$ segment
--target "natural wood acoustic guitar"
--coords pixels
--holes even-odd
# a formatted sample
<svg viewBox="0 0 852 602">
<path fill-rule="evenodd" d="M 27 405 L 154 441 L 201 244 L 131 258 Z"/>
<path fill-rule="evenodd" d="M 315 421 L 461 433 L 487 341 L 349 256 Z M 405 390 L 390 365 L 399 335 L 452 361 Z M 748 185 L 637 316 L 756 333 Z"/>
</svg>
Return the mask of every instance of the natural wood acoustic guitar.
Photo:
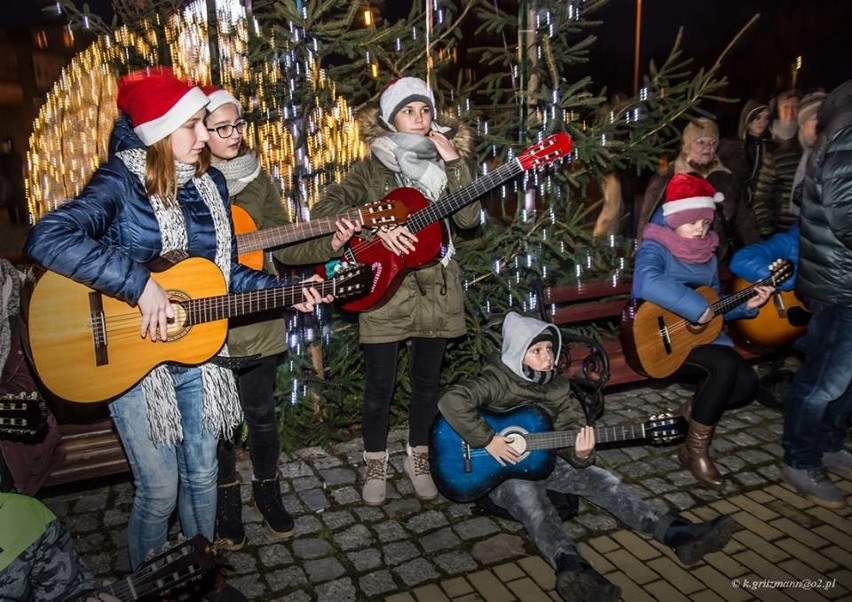
<svg viewBox="0 0 852 602">
<path fill-rule="evenodd" d="M 256 270 L 262 270 L 264 262 L 264 250 L 273 248 L 332 233 L 336 230 L 335 222 L 343 217 L 352 221 L 359 220 L 364 228 L 386 227 L 404 224 L 408 213 L 408 207 L 400 201 L 392 199 L 383 200 L 369 203 L 340 215 L 313 219 L 308 221 L 278 226 L 259 230 L 254 220 L 246 210 L 236 205 L 231 204 L 231 211 L 234 224 L 239 262 Z"/>
<path fill-rule="evenodd" d="M 776 286 L 793 275 L 793 267 L 788 261 L 778 261 L 770 268 L 771 276 L 720 300 L 712 287 L 701 287 L 696 289 L 708 302 L 714 317 L 705 324 L 694 324 L 677 314 L 645 300 L 637 305 L 631 301 L 622 313 L 622 320 L 620 329 L 622 346 L 628 364 L 637 372 L 653 378 L 666 378 L 678 369 L 692 350 L 701 345 L 713 343 L 721 332 L 723 325 L 723 315 L 754 296 L 758 286 Z"/>
<path fill-rule="evenodd" d="M 489 190 L 527 170 L 547 165 L 566 156 L 571 152 L 573 143 L 569 135 L 559 132 L 526 149 L 512 160 L 444 198 L 432 203 L 416 189 L 405 187 L 396 189 L 388 193 L 381 201 L 402 201 L 408 209 L 407 228 L 417 235 L 418 241 L 413 252 L 400 256 L 385 248 L 378 238 L 366 240 L 354 236 L 350 241 L 344 259 L 350 262 L 369 264 L 373 272 L 373 283 L 369 293 L 342 306 L 349 311 L 359 312 L 378 307 L 388 300 L 399 287 L 403 277 L 408 272 L 437 261 L 447 249 L 445 233 L 442 220 L 477 199 Z M 320 266 L 319 271 L 325 274 L 325 268 Z"/>
<path fill-rule="evenodd" d="M 750 349 L 773 349 L 787 347 L 804 334 L 811 315 L 801 298 L 793 291 L 776 291 L 765 305 L 759 309 L 758 315 L 752 319 L 732 321 L 729 326 L 732 335 L 737 342 Z M 736 277 L 732 283 L 732 290 L 736 292 L 751 287 L 752 282 Z"/>
<path fill-rule="evenodd" d="M 226 340 L 229 318 L 288 307 L 303 301 L 302 284 L 230 294 L 222 272 L 211 260 L 193 256 L 151 276 L 168 293 L 175 316 L 169 323 L 166 342 L 140 338 L 141 316 L 139 309 L 54 272 L 45 271 L 28 292 L 25 345 L 36 372 L 44 385 L 58 397 L 71 402 L 86 403 L 104 401 L 127 391 L 158 365 L 169 362 L 187 365 L 197 365 L 207 361 L 220 351 Z M 370 288 L 370 266 L 356 265 L 342 270 L 329 280 L 310 284 L 323 296 L 331 294 L 340 299 L 362 294 Z"/>
</svg>

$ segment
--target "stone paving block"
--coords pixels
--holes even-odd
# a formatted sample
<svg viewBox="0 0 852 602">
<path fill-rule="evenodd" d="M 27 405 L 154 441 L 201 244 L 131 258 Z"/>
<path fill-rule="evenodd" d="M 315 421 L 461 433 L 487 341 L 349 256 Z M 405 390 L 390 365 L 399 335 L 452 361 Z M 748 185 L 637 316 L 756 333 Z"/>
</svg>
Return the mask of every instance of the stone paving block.
<svg viewBox="0 0 852 602">
<path fill-rule="evenodd" d="M 476 570 L 479 566 L 476 560 L 466 551 L 458 550 L 434 556 L 433 560 L 438 567 L 446 573 L 450 575 L 463 574 Z"/>
<path fill-rule="evenodd" d="M 374 599 L 378 596 L 396 590 L 397 586 L 392 574 L 386 570 L 379 570 L 365 575 L 359 579 L 359 586 L 362 592 L 370 599 Z"/>
<path fill-rule="evenodd" d="M 352 513 L 347 510 L 343 511 L 329 512 L 322 513 L 321 518 L 322 522 L 330 529 L 334 531 L 346 526 L 350 525 L 355 522 L 355 518 Z"/>
<path fill-rule="evenodd" d="M 375 531 L 379 541 L 383 543 L 387 543 L 407 538 L 408 535 L 402 525 L 398 521 L 392 520 L 383 522 L 373 525 L 373 530 Z"/>
<path fill-rule="evenodd" d="M 440 576 L 431 563 L 422 557 L 419 557 L 393 568 L 393 573 L 403 580 L 406 586 L 412 586 L 434 580 Z"/>
<path fill-rule="evenodd" d="M 482 540 L 473 545 L 471 553 L 481 564 L 488 565 L 518 557 L 526 553 L 524 539 L 518 536 L 502 533 L 492 537 Z"/>
<path fill-rule="evenodd" d="M 228 584 L 232 586 L 249 599 L 254 600 L 268 599 L 270 593 L 266 583 L 262 580 L 258 579 L 256 575 L 247 574 L 238 577 L 232 576 L 228 576 Z"/>
<path fill-rule="evenodd" d="M 820 525 L 814 529 L 814 532 L 844 549 L 852 550 L 852 536 L 847 535 L 839 531 L 836 527 L 828 525 Z"/>
<path fill-rule="evenodd" d="M 329 486 L 346 485 L 353 485 L 356 481 L 356 473 L 354 470 L 346 468 L 331 468 L 331 469 L 319 471 L 319 477 L 324 484 Z"/>
<path fill-rule="evenodd" d="M 679 592 L 672 584 L 662 580 L 645 585 L 644 588 L 657 600 L 663 600 L 667 602 L 688 602 L 688 598 Z"/>
<path fill-rule="evenodd" d="M 313 596 L 303 590 L 298 590 L 279 597 L 270 598 L 271 602 L 310 602 L 313 600 Z"/>
<path fill-rule="evenodd" d="M 781 548 L 789 552 L 792 558 L 795 558 L 807 564 L 817 571 L 824 573 L 838 566 L 838 561 L 830 555 L 821 550 L 813 549 L 791 538 L 787 538 L 776 543 Z"/>
<path fill-rule="evenodd" d="M 690 599 L 693 602 L 724 602 L 726 601 L 714 592 L 710 590 L 705 590 L 691 596 Z"/>
<path fill-rule="evenodd" d="M 827 576 L 836 580 L 838 587 L 843 587 L 847 592 L 852 592 L 852 571 L 848 567 L 835 571 L 833 571 Z M 834 588 L 826 589 L 827 592 L 834 593 Z"/>
<path fill-rule="evenodd" d="M 615 533 L 611 536 L 618 542 L 629 552 L 641 560 L 647 560 L 658 557 L 660 554 L 658 550 L 648 544 L 648 542 L 632 531 L 623 530 Z"/>
<path fill-rule="evenodd" d="M 409 592 L 403 592 L 405 593 L 395 594 L 384 599 L 387 602 L 417 602 L 415 598 Z"/>
<path fill-rule="evenodd" d="M 334 544 L 339 549 L 345 551 L 371 546 L 375 544 L 375 538 L 366 526 L 362 524 L 357 524 L 342 531 L 338 532 L 333 535 Z"/>
<path fill-rule="evenodd" d="M 550 596 L 546 593 L 529 577 L 525 577 L 520 579 L 509 582 L 505 584 L 515 595 L 517 599 L 526 602 L 550 602 Z"/>
<path fill-rule="evenodd" d="M 326 509 L 331 505 L 324 491 L 320 488 L 307 489 L 309 490 L 299 491 L 297 494 L 300 499 L 310 511 L 315 512 Z"/>
<path fill-rule="evenodd" d="M 334 558 L 318 558 L 320 559 L 309 560 L 304 563 L 303 567 L 307 573 L 311 583 L 319 583 L 340 577 L 346 573 L 346 570 L 340 562 Z"/>
<path fill-rule="evenodd" d="M 468 580 L 483 599 L 489 602 L 513 602 L 515 598 L 511 591 L 491 572 L 487 570 L 483 570 L 468 575 Z"/>
<path fill-rule="evenodd" d="M 622 592 L 622 600 L 633 602 L 658 602 L 655 598 L 650 595 L 643 588 L 633 581 L 623 572 L 617 571 L 607 575 L 607 579 L 621 588 Z"/>
<path fill-rule="evenodd" d="M 292 543 L 292 548 L 294 556 L 298 558 L 309 559 L 314 559 L 329 555 L 332 551 L 331 545 L 325 539 L 315 538 L 297 538 Z"/>
<path fill-rule="evenodd" d="M 747 550 L 733 555 L 736 560 L 749 568 L 753 573 L 757 580 L 766 580 L 787 581 L 792 580 L 792 576 L 777 565 L 768 561 L 751 550 Z"/>
<path fill-rule="evenodd" d="M 591 538 L 588 543 L 597 551 L 602 554 L 605 554 L 609 552 L 620 548 L 619 544 L 607 535 L 602 536 Z"/>
<path fill-rule="evenodd" d="M 356 589 L 352 581 L 348 576 L 316 586 L 315 592 L 317 602 L 355 602 L 357 595 Z"/>
<path fill-rule="evenodd" d="M 306 585 L 308 582 L 307 578 L 301 567 L 295 566 L 273 571 L 265 574 L 265 578 L 272 591 L 279 591 L 295 587 Z"/>
<path fill-rule="evenodd" d="M 733 514 L 740 510 L 739 508 L 726 499 L 723 499 L 718 501 L 711 504 L 711 507 L 721 514 Z"/>
<path fill-rule="evenodd" d="M 664 579 L 670 583 L 678 590 L 687 595 L 704 589 L 704 585 L 690 574 L 689 569 L 685 569 L 680 563 L 676 563 L 669 559 L 664 557 L 659 557 L 648 561 L 648 565 Z"/>
<path fill-rule="evenodd" d="M 799 495 L 787 484 L 781 485 L 771 485 L 763 490 L 767 493 L 770 494 L 792 506 L 801 510 L 814 506 L 813 503 Z"/>
<path fill-rule="evenodd" d="M 723 599 L 729 602 L 738 602 L 750 599 L 751 595 L 739 588 L 732 587 L 732 579 L 724 575 L 709 564 L 705 564 L 691 569 L 691 574 L 705 584 L 715 592 Z"/>
<path fill-rule="evenodd" d="M 440 585 L 444 592 L 451 598 L 456 598 L 462 595 L 468 594 L 473 592 L 473 588 L 469 582 L 463 577 L 455 577 L 457 578 L 448 579 L 441 582 Z"/>
<path fill-rule="evenodd" d="M 813 549 L 818 549 L 829 545 L 828 541 L 814 533 L 811 529 L 806 528 L 785 517 L 772 521 L 770 525 L 796 541 Z"/>
<path fill-rule="evenodd" d="M 446 517 L 439 510 L 431 510 L 421 513 L 409 519 L 406 523 L 406 528 L 414 533 L 419 534 L 434 530 L 449 525 Z"/>
<path fill-rule="evenodd" d="M 383 561 L 386 566 L 394 566 L 420 556 L 420 552 L 413 542 L 407 541 L 397 542 L 386 545 L 383 550 Z"/>
<path fill-rule="evenodd" d="M 760 520 L 768 522 L 778 517 L 778 514 L 763 504 L 759 503 L 745 495 L 738 495 L 728 499 L 729 501 L 739 507 L 753 515 Z"/>
<path fill-rule="evenodd" d="M 731 579 L 738 578 L 747 573 L 749 569 L 739 562 L 724 552 L 715 552 L 704 556 L 704 561 L 718 570 L 727 578 Z"/>
<path fill-rule="evenodd" d="M 821 579 L 825 581 L 827 573 L 822 573 L 815 571 L 812 567 L 808 566 L 794 558 L 783 562 L 780 565 L 782 569 L 794 576 L 795 579 L 802 583 L 813 582 L 817 583 Z M 787 588 L 788 593 L 795 597 L 797 601 L 812 601 L 816 602 L 826 599 L 823 595 L 815 589 L 801 588 Z"/>
<path fill-rule="evenodd" d="M 464 540 L 470 540 L 480 538 L 494 533 L 499 531 L 498 525 L 492 519 L 485 517 L 476 517 L 457 524 L 453 527 L 457 534 Z"/>
<path fill-rule="evenodd" d="M 459 545 L 461 541 L 451 528 L 447 527 L 419 538 L 419 543 L 426 553 L 430 553 L 445 549 L 454 548 Z"/>
<path fill-rule="evenodd" d="M 419 587 L 412 592 L 417 600 L 420 602 L 449 602 L 449 598 L 447 598 L 441 589 L 435 584 L 430 584 L 430 585 Z"/>
<path fill-rule="evenodd" d="M 615 566 L 607 560 L 604 556 L 600 554 L 593 548 L 584 542 L 578 543 L 578 548 L 582 557 L 588 562 L 601 574 L 605 574 L 615 570 Z"/>
<path fill-rule="evenodd" d="M 556 582 L 555 574 L 553 568 L 543 559 L 539 556 L 528 556 L 518 561 L 518 565 L 541 587 L 546 590 L 551 590 L 555 588 Z"/>
<path fill-rule="evenodd" d="M 377 568 L 382 565 L 381 551 L 375 548 L 369 548 L 346 553 L 347 558 L 355 570 L 360 573 Z"/>
<path fill-rule="evenodd" d="M 647 564 L 641 561 L 625 550 L 621 549 L 609 553 L 606 558 L 635 582 L 641 585 L 654 581 L 660 578 L 658 574 L 649 568 Z"/>
<path fill-rule="evenodd" d="M 805 511 L 809 514 L 819 519 L 820 521 L 829 525 L 833 525 L 839 532 L 848 534 L 852 533 L 852 521 L 839 515 L 836 511 L 818 506 L 815 506 Z"/>
<path fill-rule="evenodd" d="M 746 528 L 735 533 L 733 537 L 747 547 L 757 546 L 751 549 L 754 549 L 772 561 L 777 561 L 787 557 L 788 555 L 784 550 L 770 543 L 766 535 L 771 536 L 773 540 L 783 537 L 783 533 L 769 526 L 765 523 L 746 513 L 738 513 L 735 517 L 738 523 Z"/>
<path fill-rule="evenodd" d="M 496 566 L 490 568 L 501 581 L 506 582 L 518 579 L 525 577 L 525 574 L 521 568 L 515 563 L 506 563 Z"/>
</svg>

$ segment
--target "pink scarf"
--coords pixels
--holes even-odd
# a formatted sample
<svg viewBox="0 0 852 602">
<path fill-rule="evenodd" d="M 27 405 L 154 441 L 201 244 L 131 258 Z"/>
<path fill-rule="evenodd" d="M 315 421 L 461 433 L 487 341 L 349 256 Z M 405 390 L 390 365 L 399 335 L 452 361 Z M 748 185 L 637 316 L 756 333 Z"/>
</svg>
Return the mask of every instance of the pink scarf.
<svg viewBox="0 0 852 602">
<path fill-rule="evenodd" d="M 686 263 L 695 264 L 704 263 L 710 260 L 719 244 L 719 238 L 717 232 L 711 231 L 703 238 L 685 238 L 679 235 L 671 228 L 652 223 L 648 223 L 643 232 L 643 238 L 647 240 L 654 240 L 665 246 L 677 259 Z"/>
</svg>

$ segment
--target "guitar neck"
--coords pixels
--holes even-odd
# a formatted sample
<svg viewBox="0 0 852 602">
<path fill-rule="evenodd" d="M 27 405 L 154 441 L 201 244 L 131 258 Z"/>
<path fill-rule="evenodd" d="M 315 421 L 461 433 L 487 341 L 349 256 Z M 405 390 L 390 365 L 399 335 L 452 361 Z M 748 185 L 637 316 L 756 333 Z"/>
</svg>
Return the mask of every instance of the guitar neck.
<svg viewBox="0 0 852 602">
<path fill-rule="evenodd" d="M 141 581 L 137 578 L 145 575 L 131 575 L 102 588 L 100 591 L 110 594 L 118 599 L 122 602 L 131 602 L 152 594 L 157 592 L 158 590 Z"/>
<path fill-rule="evenodd" d="M 241 234 L 236 237 L 238 254 L 241 254 L 263 249 L 272 248 L 307 239 L 331 233 L 336 229 L 335 222 L 341 218 L 345 218 L 353 221 L 362 219 L 359 207 L 338 215 L 313 219 L 308 221 L 269 228 Z"/>
<path fill-rule="evenodd" d="M 516 159 L 503 165 L 491 173 L 478 178 L 470 184 L 416 212 L 409 216 L 406 225 L 411 232 L 417 232 L 436 222 L 449 216 L 461 208 L 469 204 L 481 196 L 486 192 L 524 171 L 519 160 Z"/>
<path fill-rule="evenodd" d="M 574 447 L 579 428 L 565 431 L 557 431 L 529 434 L 525 434 L 524 438 L 530 451 L 564 448 Z M 646 439 L 645 425 L 641 423 L 627 425 L 604 427 L 594 426 L 596 444 Z"/>
<path fill-rule="evenodd" d="M 718 316 L 723 315 L 741 304 L 747 301 L 757 293 L 756 288 L 762 286 L 774 286 L 774 279 L 770 276 L 760 281 L 756 282 L 749 287 L 728 296 L 710 305 L 710 308 L 714 316 Z"/>
<path fill-rule="evenodd" d="M 301 289 L 305 286 L 312 286 L 323 297 L 330 294 L 335 295 L 336 280 L 329 280 L 319 283 L 301 284 L 293 286 L 279 287 L 248 292 L 209 297 L 181 302 L 187 314 L 186 319 L 188 325 L 193 325 L 277 309 L 294 305 L 303 301 L 304 297 Z"/>
</svg>

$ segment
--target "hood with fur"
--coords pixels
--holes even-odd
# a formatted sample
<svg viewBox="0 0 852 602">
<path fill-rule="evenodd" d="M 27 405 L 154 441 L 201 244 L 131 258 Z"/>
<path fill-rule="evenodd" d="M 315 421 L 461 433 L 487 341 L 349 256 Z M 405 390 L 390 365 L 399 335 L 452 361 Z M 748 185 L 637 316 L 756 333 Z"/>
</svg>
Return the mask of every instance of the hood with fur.
<svg viewBox="0 0 852 602">
<path fill-rule="evenodd" d="M 554 358 L 560 358 L 562 340 L 560 330 L 553 325 L 535 318 L 523 316 L 515 312 L 509 312 L 504 320 L 502 330 L 503 339 L 501 357 L 502 362 L 514 373 L 520 378 L 528 382 L 533 382 L 533 379 L 526 375 L 523 369 L 523 359 L 534 338 L 549 328 L 555 336 L 556 344 L 554 351 Z"/>
<path fill-rule="evenodd" d="M 748 130 L 748 125 L 757 115 L 763 109 L 769 110 L 769 104 L 753 99 L 749 99 L 745 104 L 740 115 L 738 129 L 738 136 L 741 140 L 745 140 Z M 765 138 L 769 137 L 769 126 L 761 137 Z"/>
<path fill-rule="evenodd" d="M 435 121 L 443 126 L 451 128 L 445 134 L 454 144 L 462 160 L 469 161 L 475 158 L 475 149 L 474 134 L 471 128 L 448 113 L 442 113 L 436 117 Z M 382 126 L 379 121 L 379 111 L 377 107 L 366 107 L 358 112 L 356 119 L 358 124 L 361 138 L 364 143 L 369 145 L 379 137 L 390 133 L 388 129 Z"/>
</svg>

